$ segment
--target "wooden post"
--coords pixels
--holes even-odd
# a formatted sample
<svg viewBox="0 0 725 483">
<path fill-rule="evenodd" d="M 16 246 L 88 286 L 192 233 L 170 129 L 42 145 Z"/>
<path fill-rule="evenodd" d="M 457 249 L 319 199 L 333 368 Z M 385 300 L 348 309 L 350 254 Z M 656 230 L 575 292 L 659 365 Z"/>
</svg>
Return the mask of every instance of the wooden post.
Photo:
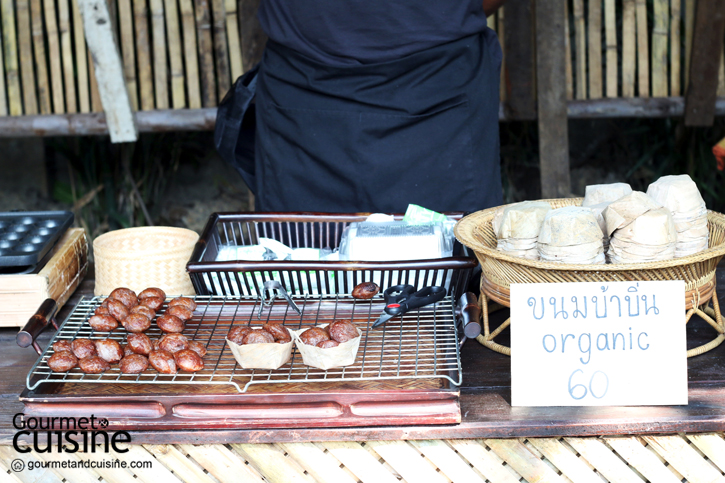
<svg viewBox="0 0 725 483">
<path fill-rule="evenodd" d="M 716 94 L 717 90 L 719 61 L 723 51 L 723 38 L 725 34 L 725 0 L 698 0 L 696 8 L 695 26 L 692 44 L 691 61 L 685 108 L 685 126 L 711 126 L 714 120 Z"/>
<path fill-rule="evenodd" d="M 137 138 L 137 132 L 127 88 L 125 84 L 122 63 L 118 48 L 115 42 L 108 7 L 104 0 L 79 0 L 79 6 L 83 21 L 85 34 L 92 57 L 101 100 L 106 116 L 110 136 L 113 143 L 126 142 L 134 142 Z"/>
<path fill-rule="evenodd" d="M 565 68 L 565 0 L 536 0 L 537 84 L 539 148 L 542 194 L 543 198 L 555 198 L 569 196 L 571 190 L 568 151 L 568 137 Z"/>
<path fill-rule="evenodd" d="M 504 44 L 506 51 L 505 56 L 507 60 L 505 67 L 506 90 L 505 105 L 508 117 L 519 120 L 532 120 L 536 118 L 535 65 L 535 53 L 533 7 L 533 0 L 510 0 L 506 5 L 507 15 L 506 19 L 507 27 L 505 31 L 506 37 Z"/>
</svg>

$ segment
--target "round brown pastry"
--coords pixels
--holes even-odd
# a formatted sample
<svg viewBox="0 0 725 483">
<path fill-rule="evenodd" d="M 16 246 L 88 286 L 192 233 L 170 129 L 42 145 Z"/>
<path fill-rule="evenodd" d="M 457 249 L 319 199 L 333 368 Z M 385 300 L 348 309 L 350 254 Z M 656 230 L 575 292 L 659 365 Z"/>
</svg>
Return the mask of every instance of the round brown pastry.
<svg viewBox="0 0 725 483">
<path fill-rule="evenodd" d="M 152 309 L 144 305 L 137 305 L 137 306 L 132 309 L 131 309 L 130 313 L 132 314 L 136 313 L 141 314 L 145 316 L 151 320 L 156 316 L 156 312 Z"/>
<path fill-rule="evenodd" d="M 352 297 L 359 299 L 370 299 L 374 297 L 380 291 L 380 287 L 376 284 L 372 282 L 364 282 L 359 284 L 353 289 L 352 293 Z"/>
<path fill-rule="evenodd" d="M 326 349 L 327 348 L 337 347 L 339 344 L 337 341 L 333 340 L 326 340 L 319 342 L 317 345 L 318 348 Z"/>
<path fill-rule="evenodd" d="M 164 299 L 159 297 L 148 297 L 141 300 L 140 304 L 148 307 L 156 312 L 161 308 L 164 302 Z"/>
<path fill-rule="evenodd" d="M 201 357 L 194 351 L 189 349 L 185 349 L 174 354 L 175 361 L 180 370 L 187 372 L 196 372 L 201 370 L 205 367 Z"/>
<path fill-rule="evenodd" d="M 261 327 L 268 332 L 273 335 L 275 341 L 279 341 L 281 339 L 290 339 L 291 337 L 287 328 L 285 328 L 282 324 L 274 323 L 265 324 Z"/>
<path fill-rule="evenodd" d="M 54 352 L 72 352 L 71 343 L 70 341 L 66 340 L 59 340 L 55 342 L 54 342 L 52 346 L 52 348 Z"/>
<path fill-rule="evenodd" d="M 268 332 L 264 330 L 260 329 L 253 329 L 248 333 L 244 336 L 243 343 L 246 344 L 269 343 L 274 343 L 274 337 Z"/>
<path fill-rule="evenodd" d="M 340 343 L 346 342 L 359 336 L 357 328 L 351 323 L 347 321 L 333 321 L 328 327 L 330 338 Z"/>
<path fill-rule="evenodd" d="M 129 345 L 124 345 L 126 346 L 122 346 L 124 353 L 124 357 L 128 356 L 129 355 L 136 354 Z"/>
<path fill-rule="evenodd" d="M 142 300 L 146 298 L 152 297 L 164 299 L 166 298 L 165 292 L 159 288 L 151 287 L 147 288 L 138 294 L 138 300 Z"/>
<path fill-rule="evenodd" d="M 172 354 L 164 350 L 158 350 L 150 353 L 148 358 L 150 365 L 160 373 L 167 374 L 173 374 L 177 372 L 177 368 L 176 363 Z"/>
<path fill-rule="evenodd" d="M 159 341 L 159 349 L 165 351 L 169 352 L 173 354 L 181 350 L 189 349 L 189 343 L 188 338 L 180 334 L 173 333 L 164 335 Z"/>
<path fill-rule="evenodd" d="M 149 364 L 149 360 L 143 355 L 134 353 L 126 356 L 120 361 L 120 372 L 127 374 L 137 374 L 142 372 L 147 369 Z"/>
<path fill-rule="evenodd" d="M 130 314 L 121 322 L 124 327 L 128 332 L 139 333 L 143 332 L 147 330 L 151 327 L 151 320 L 147 317 L 139 313 L 133 313 L 135 314 Z"/>
<path fill-rule="evenodd" d="M 110 363 L 118 363 L 123 357 L 123 351 L 120 345 L 117 341 L 110 339 L 103 340 L 96 340 L 95 343 L 98 357 L 99 357 Z"/>
<path fill-rule="evenodd" d="M 116 319 L 110 315 L 95 315 L 90 317 L 88 321 L 89 325 L 96 331 L 108 332 L 112 331 L 118 327 L 118 323 Z"/>
<path fill-rule="evenodd" d="M 117 288 L 109 294 L 109 298 L 121 301 L 129 310 L 138 304 L 138 299 L 135 292 L 127 288 Z"/>
<path fill-rule="evenodd" d="M 252 330 L 250 327 L 244 326 L 236 327 L 231 329 L 227 335 L 227 339 L 239 345 L 244 344 L 243 340 L 246 335 Z"/>
<path fill-rule="evenodd" d="M 119 321 L 123 321 L 129 314 L 129 310 L 122 302 L 115 299 L 108 299 L 108 308 L 110 315 L 115 318 Z"/>
<path fill-rule="evenodd" d="M 157 318 L 156 322 L 159 328 L 163 331 L 167 333 L 179 333 L 184 330 L 185 324 L 182 320 L 177 317 L 169 314 L 165 314 Z"/>
<path fill-rule="evenodd" d="M 90 356 L 83 358 L 79 359 L 78 365 L 82 371 L 88 374 L 99 374 L 106 371 L 110 369 L 110 364 L 105 360 L 98 356 Z"/>
<path fill-rule="evenodd" d="M 193 312 L 197 306 L 193 299 L 186 297 L 177 297 L 169 302 L 168 306 L 171 307 L 179 305 L 183 306 Z"/>
<path fill-rule="evenodd" d="M 189 349 L 194 351 L 195 352 L 201 357 L 202 357 L 207 353 L 207 349 L 205 345 L 197 341 L 192 340 L 190 341 L 189 342 Z"/>
<path fill-rule="evenodd" d="M 80 338 L 72 341 L 71 346 L 73 354 L 79 359 L 82 359 L 91 356 L 97 355 L 95 343 L 91 340 L 86 338 Z"/>
<path fill-rule="evenodd" d="M 142 333 L 132 333 L 127 335 L 127 340 L 128 348 L 135 353 L 140 354 L 147 356 L 153 349 L 152 343 L 149 337 Z"/>
<path fill-rule="evenodd" d="M 53 354 L 48 360 L 48 365 L 53 372 L 66 372 L 72 369 L 77 366 L 78 362 L 77 357 L 70 352 L 65 351 L 61 351 Z"/>
<path fill-rule="evenodd" d="M 174 306 L 169 306 L 165 313 L 166 314 L 175 316 L 185 322 L 191 319 L 193 315 L 193 312 L 184 306 L 180 305 L 176 305 Z"/>
<path fill-rule="evenodd" d="M 306 344 L 316 346 L 321 342 L 325 340 L 331 339 L 326 331 L 319 327 L 312 327 L 301 333 L 299 337 Z"/>
</svg>

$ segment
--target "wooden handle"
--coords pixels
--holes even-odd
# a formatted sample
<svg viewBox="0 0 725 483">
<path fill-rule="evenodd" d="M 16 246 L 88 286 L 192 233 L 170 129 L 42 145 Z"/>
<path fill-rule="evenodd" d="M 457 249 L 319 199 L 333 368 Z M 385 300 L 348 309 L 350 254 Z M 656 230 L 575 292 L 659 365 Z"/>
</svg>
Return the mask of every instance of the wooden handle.
<svg viewBox="0 0 725 483">
<path fill-rule="evenodd" d="M 475 295 L 470 292 L 465 292 L 459 299 L 456 312 L 460 319 L 464 334 L 468 338 L 476 338 L 481 332 L 481 322 L 480 324 L 481 311 Z"/>
<path fill-rule="evenodd" d="M 16 335 L 16 341 L 19 346 L 24 348 L 32 345 L 40 355 L 41 351 L 35 340 L 40 333 L 50 324 L 57 309 L 57 304 L 54 299 L 49 298 L 44 301 L 36 312 L 29 320 L 20 332 Z"/>
</svg>

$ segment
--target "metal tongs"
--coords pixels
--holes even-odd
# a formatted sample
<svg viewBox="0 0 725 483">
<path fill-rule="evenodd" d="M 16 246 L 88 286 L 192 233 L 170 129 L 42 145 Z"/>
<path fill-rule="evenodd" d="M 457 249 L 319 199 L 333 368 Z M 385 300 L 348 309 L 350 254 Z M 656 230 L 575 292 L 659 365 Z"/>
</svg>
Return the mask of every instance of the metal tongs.
<svg viewBox="0 0 725 483">
<path fill-rule="evenodd" d="M 292 308 L 301 316 L 301 311 L 289 295 L 280 282 L 274 280 L 270 280 L 265 282 L 264 281 L 258 315 L 258 319 L 261 319 L 264 306 L 271 307 L 273 302 L 277 295 L 276 293 L 271 295 L 267 301 L 266 297 L 266 293 L 274 291 L 281 294 Z"/>
</svg>

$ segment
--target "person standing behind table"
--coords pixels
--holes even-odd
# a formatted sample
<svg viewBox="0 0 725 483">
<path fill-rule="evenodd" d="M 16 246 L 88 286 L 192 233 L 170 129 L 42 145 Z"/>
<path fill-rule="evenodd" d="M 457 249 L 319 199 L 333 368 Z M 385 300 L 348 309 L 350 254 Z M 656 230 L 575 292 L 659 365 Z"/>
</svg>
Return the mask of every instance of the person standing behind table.
<svg viewBox="0 0 725 483">
<path fill-rule="evenodd" d="M 257 211 L 403 212 L 410 202 L 438 211 L 475 211 L 502 203 L 498 123 L 501 50 L 495 33 L 486 26 L 486 17 L 505 0 L 385 0 L 261 0 L 257 18 L 269 38 L 261 62 L 237 81 L 220 106 L 214 140 L 221 155 L 235 166 L 255 194 Z M 256 134 L 246 127 L 255 110 Z M 243 111 L 250 105 L 254 106 L 242 124 Z"/>
</svg>

